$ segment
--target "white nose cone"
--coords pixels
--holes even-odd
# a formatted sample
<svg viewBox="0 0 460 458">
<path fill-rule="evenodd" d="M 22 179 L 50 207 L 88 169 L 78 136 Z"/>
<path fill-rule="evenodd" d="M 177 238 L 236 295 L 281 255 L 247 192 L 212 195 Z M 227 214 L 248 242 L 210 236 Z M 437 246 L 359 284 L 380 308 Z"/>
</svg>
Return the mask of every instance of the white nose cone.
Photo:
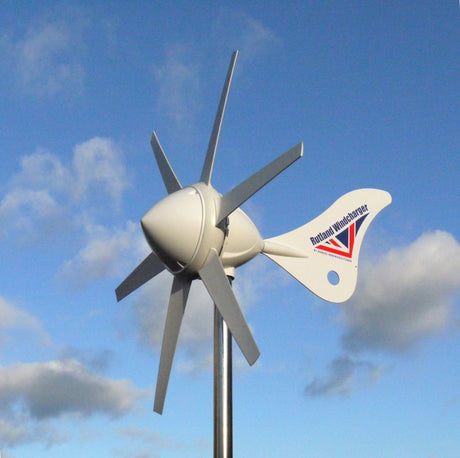
<svg viewBox="0 0 460 458">
<path fill-rule="evenodd" d="M 170 195 L 153 206 L 141 219 L 141 225 L 147 240 L 150 246 L 172 271 L 177 271 L 189 264 L 198 248 L 202 235 L 204 220 L 204 209 L 200 194 L 193 187 L 187 187 Z"/>
</svg>

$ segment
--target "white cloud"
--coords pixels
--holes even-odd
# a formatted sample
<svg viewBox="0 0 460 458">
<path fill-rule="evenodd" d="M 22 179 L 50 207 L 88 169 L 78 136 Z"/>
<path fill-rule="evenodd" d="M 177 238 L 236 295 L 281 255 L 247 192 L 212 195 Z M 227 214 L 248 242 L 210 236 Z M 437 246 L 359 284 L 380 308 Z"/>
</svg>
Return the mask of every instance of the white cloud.
<svg viewBox="0 0 460 458">
<path fill-rule="evenodd" d="M 157 94 L 157 108 L 163 115 L 168 117 L 174 121 L 178 128 L 186 128 L 187 124 L 192 123 L 196 113 L 197 99 L 198 92 L 200 88 L 198 66 L 195 60 L 190 56 L 186 47 L 178 45 L 174 45 L 169 47 L 166 52 L 166 57 L 164 63 L 160 65 L 155 65 L 153 70 L 156 83 Z"/>
<path fill-rule="evenodd" d="M 58 272 L 59 276 L 77 289 L 97 279 L 117 276 L 129 269 L 131 262 L 145 254 L 147 250 L 138 225 L 128 221 L 124 227 L 106 227 L 98 223 L 99 219 L 112 216 L 113 212 L 119 209 L 124 191 L 128 185 L 127 173 L 122 160 L 122 153 L 115 143 L 110 139 L 95 137 L 74 147 L 71 161 L 64 162 L 57 155 L 42 149 L 21 159 L 19 171 L 10 180 L 6 187 L 6 193 L 0 199 L 0 236 L 9 237 L 24 245 L 36 244 L 55 236 L 71 236 L 77 240 L 83 240 L 85 244 L 71 259 L 67 259 Z"/>
<path fill-rule="evenodd" d="M 12 177 L 6 188 L 7 192 L 0 200 L 0 225 L 3 236 L 13 235 L 24 241 L 35 242 L 57 231 L 63 231 L 72 225 L 79 226 L 80 230 L 85 228 L 88 218 L 88 200 L 91 199 L 92 207 L 99 207 L 103 210 L 116 208 L 120 205 L 123 192 L 128 185 L 128 178 L 122 159 L 122 153 L 113 141 L 105 138 L 96 137 L 76 146 L 73 151 L 72 163 L 65 164 L 57 155 L 42 149 L 21 159 L 20 171 Z"/>
<path fill-rule="evenodd" d="M 105 349 L 97 351 L 84 351 L 72 346 L 66 345 L 59 350 L 59 360 L 77 360 L 86 367 L 99 373 L 106 371 L 109 366 L 113 356 L 113 352 L 111 350 Z"/>
<path fill-rule="evenodd" d="M 34 241 L 51 228 L 63 217 L 63 208 L 46 189 L 37 190 L 17 188 L 10 191 L 0 202 L 0 223 L 2 223 L 2 233 L 5 237 L 10 231 L 21 238 L 25 235 L 30 241 Z"/>
<path fill-rule="evenodd" d="M 11 186 L 15 188 L 29 188 L 34 190 L 38 190 L 46 188 L 49 192 L 58 193 L 66 192 L 70 182 L 73 180 L 71 170 L 63 165 L 59 157 L 44 149 L 38 149 L 35 153 L 21 157 L 20 165 L 21 171 L 12 178 Z"/>
<path fill-rule="evenodd" d="M 121 153 L 115 143 L 109 139 L 105 138 L 96 137 L 76 146 L 73 153 L 73 168 L 75 175 L 75 185 L 72 190 L 78 198 L 83 199 L 87 197 L 90 193 L 100 193 L 102 188 L 112 200 L 112 204 L 119 205 L 121 200 L 122 194 L 126 187 L 128 182 L 125 168 L 121 158 Z"/>
<path fill-rule="evenodd" d="M 378 262 L 374 265 L 363 266 L 357 290 L 352 298 L 341 307 L 343 312 L 347 329 L 343 338 L 344 347 L 350 351 L 373 350 L 400 351 L 407 349 L 424 338 L 446 329 L 452 322 L 452 308 L 454 300 L 460 289 L 460 245 L 451 234 L 440 231 L 424 234 L 408 246 L 391 250 Z"/>
<path fill-rule="evenodd" d="M 362 265 L 359 273 L 358 288 L 350 300 L 340 306 L 345 329 L 342 338 L 343 354 L 334 359 L 329 366 L 329 373 L 324 377 L 316 377 L 305 387 L 305 394 L 312 397 L 324 395 L 347 395 L 363 382 L 376 381 L 381 372 L 381 367 L 369 361 L 358 360 L 350 355 L 365 351 L 369 353 L 383 351 L 389 353 L 404 352 L 420 343 L 425 339 L 443 331 L 456 324 L 458 319 L 453 314 L 454 305 L 460 291 L 460 245 L 451 234 L 441 231 L 437 231 L 424 234 L 408 245 L 390 251 L 375 262 Z"/>
<path fill-rule="evenodd" d="M 78 50 L 82 48 L 80 32 L 81 22 L 77 17 L 65 19 L 51 19 L 40 21 L 28 28 L 24 35 L 17 39 L 12 39 L 7 33 L 2 36 L 0 48 L 4 62 L 10 63 L 14 78 L 20 85 L 22 90 L 27 93 L 40 96 L 51 96 L 61 93 L 80 93 L 83 87 L 85 75 L 85 71 L 82 61 L 79 57 Z"/>
<path fill-rule="evenodd" d="M 0 438 L 10 445 L 39 440 L 49 444 L 65 438 L 62 432 L 55 429 L 49 421 L 67 415 L 88 416 L 100 414 L 115 418 L 125 415 L 132 411 L 139 400 L 150 395 L 147 391 L 138 389 L 131 383 L 125 380 L 115 380 L 103 377 L 91 371 L 78 361 L 70 360 L 26 364 L 20 363 L 6 367 L 0 367 L 0 411 L 2 419 L 0 423 Z M 36 433 L 41 430 L 42 436 Z"/>
<path fill-rule="evenodd" d="M 26 442 L 30 440 L 31 433 L 23 423 L 19 422 L 16 424 L 13 423 L 4 419 L 0 419 L 0 437 L 1 443 L 10 446 L 20 443 Z"/>
<path fill-rule="evenodd" d="M 343 355 L 336 358 L 330 363 L 328 376 L 324 378 L 315 377 L 306 387 L 305 394 L 310 397 L 314 397 L 326 395 L 341 395 L 346 396 L 350 394 L 352 390 L 356 388 L 356 385 L 375 381 L 378 377 L 380 373 L 380 368 L 376 365 L 368 361 L 364 361 L 353 359 L 346 355 Z"/>
<path fill-rule="evenodd" d="M 214 27 L 213 34 L 216 40 L 222 40 L 233 49 L 237 49 L 241 51 L 241 60 L 246 61 L 252 60 L 267 53 L 276 45 L 281 42 L 279 39 L 269 27 L 245 13 L 228 9 L 223 7 Z"/>
<path fill-rule="evenodd" d="M 19 234 L 29 234 L 33 239 L 39 234 L 45 232 L 63 217 L 64 209 L 59 195 L 64 189 L 65 183 L 69 183 L 70 178 L 68 172 L 62 165 L 59 158 L 43 150 L 39 150 L 35 153 L 22 158 L 20 164 L 21 168 L 20 172 L 13 176 L 8 185 L 8 191 L 0 202 L 0 220 L 4 236 L 11 230 Z"/>
<path fill-rule="evenodd" d="M 44 443 L 47 448 L 57 444 L 60 444 L 69 440 L 70 436 L 66 431 L 57 429 L 47 421 L 35 422 L 31 422 L 27 415 L 23 413 L 17 414 L 16 418 L 7 417 L 0 419 L 0 442 L 9 447 L 13 447 L 22 444 L 38 441 Z M 5 454 L 4 450 L 1 458 L 10 456 Z"/>
<path fill-rule="evenodd" d="M 139 228 L 139 224 L 128 221 L 123 229 L 111 229 L 98 225 L 85 225 L 87 240 L 86 244 L 73 259 L 66 261 L 63 265 L 58 275 L 73 287 L 77 289 L 99 279 L 127 275 L 134 262 L 143 259 L 149 251 L 146 243 Z"/>
<path fill-rule="evenodd" d="M 263 54 L 269 51 L 272 46 L 278 43 L 278 39 L 270 29 L 262 23 L 245 14 L 239 14 L 237 17 L 241 28 L 239 41 L 241 42 L 240 49 L 246 54 L 247 59 Z"/>
<path fill-rule="evenodd" d="M 131 412 L 139 400 L 151 396 L 150 391 L 139 389 L 127 380 L 115 380 L 101 376 L 98 372 L 106 369 L 112 354 L 109 350 L 84 352 L 74 347 L 64 347 L 60 352 L 60 358 L 54 361 L 30 363 L 19 363 L 8 366 L 0 366 L 0 443 L 12 447 L 21 444 L 33 442 L 43 442 L 47 447 L 69 440 L 69 434 L 54 422 L 64 416 L 84 416 L 103 415 L 113 418 L 121 417 Z M 0 344 L 5 340 L 13 340 L 11 333 L 19 330 L 27 333 L 28 342 L 33 343 L 32 337 L 36 337 L 40 343 L 50 344 L 50 338 L 36 318 L 14 306 L 0 296 Z"/>
<path fill-rule="evenodd" d="M 43 329 L 38 320 L 26 312 L 23 311 L 16 307 L 0 296 L 0 344 L 6 340 L 10 332 L 14 330 L 23 330 L 27 331 L 32 335 L 38 338 L 41 343 L 49 343 L 49 336 Z"/>
<path fill-rule="evenodd" d="M 129 382 L 125 380 L 113 380 L 102 377 L 92 372 L 76 360 L 64 360 L 40 363 L 20 364 L 0 368 L 0 402 L 3 408 L 12 408 L 14 403 L 20 401 L 33 418 L 40 419 L 59 417 L 64 414 L 73 413 L 85 416 L 100 413 L 106 414 L 112 417 L 117 417 L 125 414 L 132 410 L 136 401 L 148 394 L 136 388 Z"/>
</svg>

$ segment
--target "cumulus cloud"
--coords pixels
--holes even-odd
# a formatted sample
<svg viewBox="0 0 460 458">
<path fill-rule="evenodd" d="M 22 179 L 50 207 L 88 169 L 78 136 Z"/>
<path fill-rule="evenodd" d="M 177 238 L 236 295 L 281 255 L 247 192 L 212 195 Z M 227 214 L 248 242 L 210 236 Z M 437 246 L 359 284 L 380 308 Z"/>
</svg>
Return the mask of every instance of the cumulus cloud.
<svg viewBox="0 0 460 458">
<path fill-rule="evenodd" d="M 0 368 L 0 404 L 3 409 L 11 409 L 16 402 L 20 401 L 34 419 L 55 418 L 68 413 L 74 413 L 86 416 L 98 413 L 106 414 L 112 417 L 118 417 L 131 411 L 136 401 L 147 395 L 125 380 L 113 380 L 102 377 L 91 371 L 75 359 L 40 363 L 18 364 Z"/>
<path fill-rule="evenodd" d="M 50 193 L 60 193 L 65 192 L 72 178 L 71 170 L 63 165 L 59 157 L 44 149 L 38 149 L 35 153 L 21 157 L 20 165 L 21 171 L 11 179 L 11 186 L 14 188 L 28 188 L 37 190 L 46 188 Z"/>
<path fill-rule="evenodd" d="M 110 206 L 112 208 L 120 206 L 122 193 L 128 184 L 128 177 L 122 161 L 122 153 L 111 139 L 97 137 L 76 146 L 73 151 L 72 162 L 66 164 L 56 155 L 44 150 L 40 150 L 21 159 L 20 171 L 12 177 L 6 188 L 6 193 L 0 200 L 0 224 L 3 236 L 15 235 L 20 241 L 35 242 L 55 231 L 62 230 L 69 224 L 82 224 L 87 221 L 85 204 L 87 197 L 92 193 L 95 201 L 103 199 L 104 207 Z"/>
<path fill-rule="evenodd" d="M 139 389 L 127 380 L 116 380 L 99 375 L 107 368 L 113 353 L 108 350 L 95 350 L 83 351 L 71 346 L 65 346 L 60 350 L 58 359 L 49 362 L 19 363 L 0 367 L 0 443 L 9 447 L 32 442 L 41 442 L 49 446 L 67 441 L 70 435 L 55 422 L 65 416 L 86 417 L 96 415 L 104 415 L 110 418 L 117 418 L 132 412 L 138 401 L 151 395 L 149 391 Z M 0 344 L 7 339 L 14 340 L 10 333 L 20 330 L 27 332 L 28 342 L 33 335 L 48 345 L 51 340 L 36 318 L 16 307 L 0 296 Z"/>
<path fill-rule="evenodd" d="M 329 374 L 324 378 L 316 377 L 305 387 L 305 394 L 310 397 L 316 397 L 326 395 L 349 395 L 353 389 L 357 384 L 368 383 L 377 379 L 380 372 L 380 367 L 368 361 L 353 359 L 346 355 L 343 355 L 336 358 L 330 363 L 329 370 Z"/>
<path fill-rule="evenodd" d="M 232 46 L 232 49 L 239 49 L 241 52 L 241 58 L 243 61 L 252 60 L 267 53 L 276 45 L 281 41 L 269 27 L 247 14 L 240 11 L 230 10 L 226 8 L 222 8 L 219 16 L 214 26 L 213 35 L 217 40 L 224 40 Z"/>
<path fill-rule="evenodd" d="M 147 254 L 148 250 L 147 245 L 142 235 L 138 224 L 128 221 L 123 229 L 107 228 L 103 226 L 90 224 L 85 226 L 87 242 L 74 258 L 65 262 L 58 275 L 76 289 L 80 288 L 91 282 L 101 278 L 114 277 L 127 274 L 135 261 L 143 259 Z"/>
<path fill-rule="evenodd" d="M 34 241 L 49 230 L 53 228 L 63 215 L 63 210 L 60 205 L 46 189 L 38 190 L 17 188 L 12 190 L 4 197 L 0 203 L 0 222 L 2 222 L 2 232 L 3 236 L 8 235 L 8 232 L 13 232 L 21 239 L 30 241 Z"/>
<path fill-rule="evenodd" d="M 0 367 L 0 411 L 2 418 L 0 422 L 0 438 L 9 445 L 36 440 L 48 442 L 62 436 L 62 433 L 57 434 L 50 421 L 66 415 L 89 416 L 99 414 L 106 415 L 112 418 L 120 417 L 132 411 L 138 401 L 150 394 L 142 390 L 125 380 L 114 380 L 98 375 L 76 360 L 68 359 L 66 360 L 24 364 L 20 363 L 5 367 Z M 42 437 L 37 437 L 37 431 L 43 431 L 44 427 L 49 432 Z"/>
<path fill-rule="evenodd" d="M 42 149 L 21 159 L 20 169 L 10 180 L 6 186 L 6 192 L 0 199 L 0 237 L 10 237 L 21 245 L 35 245 L 54 236 L 70 235 L 82 241 L 84 245 L 72 258 L 65 261 L 59 270 L 58 277 L 77 290 L 92 281 L 117 275 L 129 269 L 131 261 L 145 254 L 147 245 L 141 236 L 139 225 L 128 221 L 124 227 L 114 226 L 107 227 L 97 222 L 103 217 L 109 217 L 120 208 L 123 194 L 129 183 L 120 148 L 111 139 L 96 137 L 75 146 L 70 160 L 64 161 L 57 155 Z"/>
<path fill-rule="evenodd" d="M 11 446 L 15 444 L 26 442 L 30 439 L 31 433 L 24 424 L 18 422 L 18 424 L 14 424 L 11 422 L 4 419 L 0 419 L 0 439 L 2 444 L 6 444 L 7 446 Z"/>
<path fill-rule="evenodd" d="M 113 356 L 113 351 L 106 349 L 95 351 L 84 351 L 72 346 L 66 345 L 60 349 L 58 359 L 62 361 L 71 360 L 79 361 L 81 364 L 98 373 L 106 371 L 109 366 Z"/>
<path fill-rule="evenodd" d="M 245 14 L 240 13 L 235 16 L 241 28 L 239 40 L 241 44 L 240 47 L 247 56 L 248 59 L 266 53 L 271 47 L 279 42 L 279 40 L 271 30 L 262 23 Z"/>
<path fill-rule="evenodd" d="M 391 354 L 405 352 L 430 337 L 447 329 L 455 323 L 454 306 L 460 290 L 460 245 L 451 234 L 441 231 L 425 233 L 409 245 L 391 250 L 374 263 L 369 263 L 361 268 L 356 292 L 349 301 L 340 305 L 344 327 L 344 332 L 341 339 L 343 354 L 332 361 L 329 367 L 329 374 L 324 377 L 317 377 L 306 386 L 305 392 L 307 396 L 315 396 L 339 394 L 348 394 L 364 380 L 373 381 L 381 371 L 381 367 L 370 362 L 356 359 L 356 353 L 385 352 Z"/>
<path fill-rule="evenodd" d="M 42 327 L 38 320 L 34 317 L 15 306 L 2 297 L 0 295 L 0 345 L 7 339 L 10 332 L 16 330 L 24 330 L 38 338 L 41 343 L 49 343 L 49 337 Z"/>
<path fill-rule="evenodd" d="M 352 298 L 341 307 L 347 328 L 343 338 L 343 346 L 349 351 L 380 350 L 393 352 L 406 350 L 424 338 L 446 329 L 452 322 L 452 309 L 455 297 L 460 289 L 460 245 L 451 234 L 440 231 L 424 234 L 408 246 L 391 250 L 376 263 L 363 268 L 357 290 Z"/>
<path fill-rule="evenodd" d="M 22 444 L 38 441 L 45 444 L 46 447 L 61 444 L 69 440 L 70 436 L 68 432 L 57 428 L 47 421 L 35 422 L 31 422 L 27 415 L 23 413 L 18 414 L 16 418 L 6 418 L 0 419 L 0 442 L 9 447 L 13 447 Z M 9 455 L 3 452 L 2 456 L 8 457 Z"/>
<path fill-rule="evenodd" d="M 23 35 L 13 39 L 11 34 L 4 33 L 0 40 L 0 50 L 4 63 L 7 62 L 12 73 L 11 78 L 20 84 L 21 89 L 26 93 L 41 96 L 51 96 L 61 93 L 73 94 L 81 92 L 84 83 L 85 71 L 79 51 L 82 47 L 81 31 L 83 27 L 83 20 L 74 14 L 70 17 L 50 18 L 42 19 L 29 26 Z"/>
<path fill-rule="evenodd" d="M 157 96 L 157 109 L 176 123 L 178 128 L 186 128 L 187 124 L 192 122 L 196 112 L 197 98 L 200 86 L 199 79 L 199 69 L 197 63 L 190 55 L 185 46 L 177 45 L 171 45 L 166 51 L 165 61 L 161 64 L 154 66 L 153 70 L 156 84 Z"/>
<path fill-rule="evenodd" d="M 127 185 L 127 180 L 126 171 L 121 159 L 121 153 L 116 144 L 109 139 L 96 137 L 76 146 L 73 153 L 73 168 L 75 175 L 75 185 L 73 190 L 78 198 L 86 198 L 89 193 L 104 190 L 108 196 L 112 198 L 112 203 L 119 204 L 124 190 Z"/>
</svg>

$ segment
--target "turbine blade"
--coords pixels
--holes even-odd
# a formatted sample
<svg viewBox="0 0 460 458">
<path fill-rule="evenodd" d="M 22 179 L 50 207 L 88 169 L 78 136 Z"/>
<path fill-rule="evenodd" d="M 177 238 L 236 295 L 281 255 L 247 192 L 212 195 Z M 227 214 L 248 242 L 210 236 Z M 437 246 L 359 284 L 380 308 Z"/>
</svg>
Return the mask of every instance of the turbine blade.
<svg viewBox="0 0 460 458">
<path fill-rule="evenodd" d="M 170 375 L 177 342 L 182 320 L 191 284 L 190 280 L 185 279 L 175 276 L 173 281 L 164 331 L 156 389 L 154 405 L 154 411 L 162 415 Z"/>
<path fill-rule="evenodd" d="M 226 323 L 246 359 L 250 365 L 254 364 L 260 354 L 259 350 L 237 301 L 229 281 L 225 273 L 221 262 L 215 250 L 212 249 L 204 266 L 199 272 L 200 277 L 219 311 Z"/>
<path fill-rule="evenodd" d="M 153 252 L 148 255 L 146 259 L 139 264 L 134 271 L 115 289 L 118 302 L 152 278 L 164 270 L 165 266 Z"/>
<path fill-rule="evenodd" d="M 238 51 L 235 51 L 232 56 L 224 85 L 215 119 L 213 128 L 209 142 L 206 156 L 201 175 L 200 181 L 209 184 L 211 180 L 212 173 L 217 146 L 223 118 L 234 69 L 238 53 Z"/>
<path fill-rule="evenodd" d="M 170 194 L 183 188 L 182 187 L 173 170 L 160 144 L 155 132 L 153 132 L 151 139 L 151 144 L 161 175 L 167 190 L 168 194 Z"/>
<path fill-rule="evenodd" d="M 303 143 L 300 143 L 238 185 L 222 197 L 219 213 L 217 220 L 217 224 L 219 223 L 260 189 L 303 155 Z"/>
</svg>

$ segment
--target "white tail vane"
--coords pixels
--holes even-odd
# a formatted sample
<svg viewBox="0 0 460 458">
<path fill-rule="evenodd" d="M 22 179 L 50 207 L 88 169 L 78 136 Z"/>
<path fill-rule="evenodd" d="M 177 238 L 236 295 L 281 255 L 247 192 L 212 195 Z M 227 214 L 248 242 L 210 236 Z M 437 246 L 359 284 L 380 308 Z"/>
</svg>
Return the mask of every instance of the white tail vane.
<svg viewBox="0 0 460 458">
<path fill-rule="evenodd" d="M 303 143 L 298 144 L 224 195 L 217 192 L 211 185 L 212 171 L 224 113 L 237 56 L 237 51 L 232 56 L 217 112 L 199 182 L 183 188 L 173 170 L 155 133 L 152 134 L 151 144 L 168 196 L 150 208 L 141 220 L 142 229 L 152 251 L 116 289 L 117 301 L 121 300 L 165 269 L 174 275 L 163 338 L 155 396 L 154 411 L 162 413 L 176 346 L 191 284 L 195 280 L 202 281 L 250 366 L 256 361 L 260 352 L 227 278 L 234 277 L 235 268 L 247 262 L 260 253 L 267 255 L 317 295 L 329 301 L 340 302 L 349 298 L 355 289 L 359 250 L 365 231 L 378 212 L 392 201 L 388 192 L 372 189 L 364 189 L 351 192 L 342 197 L 320 216 L 304 226 L 281 236 L 264 240 L 251 220 L 239 207 L 256 192 L 303 155 Z"/>
<path fill-rule="evenodd" d="M 374 189 L 360 189 L 345 194 L 323 213 L 312 221 L 288 233 L 264 241 L 263 253 L 273 260 L 315 294 L 328 301 L 335 302 L 343 302 L 350 298 L 356 287 L 359 250 L 365 233 L 371 222 L 382 209 L 391 203 L 391 195 L 385 191 Z M 288 250 L 283 256 L 283 247 L 299 251 L 297 256 L 290 255 Z"/>
</svg>

